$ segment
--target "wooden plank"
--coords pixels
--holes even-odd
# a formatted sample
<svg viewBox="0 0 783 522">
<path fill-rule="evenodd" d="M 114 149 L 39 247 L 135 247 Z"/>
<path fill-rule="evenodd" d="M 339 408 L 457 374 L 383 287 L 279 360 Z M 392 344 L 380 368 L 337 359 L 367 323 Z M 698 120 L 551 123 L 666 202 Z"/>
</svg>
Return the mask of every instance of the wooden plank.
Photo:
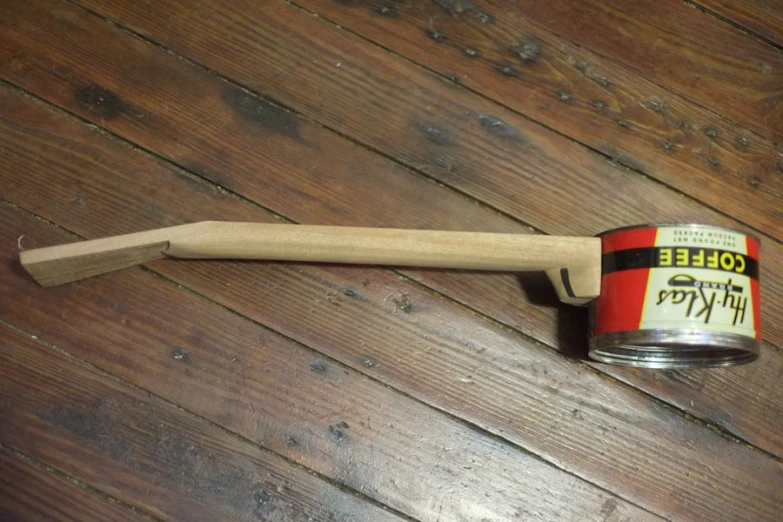
<svg viewBox="0 0 783 522">
<path fill-rule="evenodd" d="M 172 23 L 153 20 L 134 5 L 119 2 L 102 5 L 100 11 L 147 34 L 154 34 L 161 41 L 251 87 L 264 92 L 342 132 L 423 171 L 533 225 L 550 233 L 592 235 L 605 229 L 664 216 L 668 220 L 686 220 L 704 216 L 699 207 L 684 211 L 670 192 L 643 181 L 597 155 L 505 109 L 446 82 L 351 35 L 283 3 L 249 3 L 227 9 L 223 4 L 205 2 L 200 9 L 199 28 L 209 23 L 226 31 L 222 24 L 230 24 L 236 8 L 241 7 L 243 21 L 249 28 L 240 30 L 229 46 L 229 39 L 210 36 L 214 31 L 196 30 L 191 10 L 172 2 L 159 2 L 160 16 Z M 611 215 L 596 213 L 595 208 L 613 208 Z M 666 194 L 652 205 L 649 195 Z M 356 82 L 362 81 L 362 89 L 354 95 Z M 561 212 L 562 205 L 572 210 L 568 213 Z M 319 83 L 319 78 L 330 78 L 330 82 Z M 449 136 L 449 143 L 442 143 L 442 136 Z M 300 63 L 298 56 L 311 56 Z M 318 89 L 308 87 L 318 82 Z"/>
<path fill-rule="evenodd" d="M 757 136 L 735 123 L 677 95 L 625 67 L 571 43 L 513 11 L 478 2 L 466 13 L 454 15 L 435 2 L 398 1 L 379 9 L 377 1 L 351 2 L 322 2 L 315 0 L 300 0 L 296 2 L 319 15 L 445 75 L 594 148 L 717 209 L 780 239 L 783 235 L 783 183 L 780 176 L 783 155 L 769 139 Z M 529 55 L 520 56 L 520 47 L 527 43 Z"/>
<path fill-rule="evenodd" d="M 656 3 L 654 8 L 642 0 L 620 1 L 527 2 L 521 3 L 499 0 L 491 3 L 498 10 L 508 10 L 524 16 L 574 42 L 633 69 L 648 78 L 681 93 L 688 98 L 736 121 L 750 129 L 777 141 L 783 140 L 783 107 L 780 90 L 783 74 L 779 50 L 678 0 L 665 0 Z"/>
<path fill-rule="evenodd" d="M 126 502 L 167 520 L 345 520 L 368 520 L 399 521 L 403 519 L 318 478 L 311 473 L 230 434 L 199 418 L 168 405 L 39 343 L 4 325 L 0 325 L 0 347 L 4 427 L 2 440 Z M 43 487 L 32 485 L 21 493 L 19 500 L 31 503 L 44 496 L 57 506 L 68 506 L 71 500 L 62 492 L 47 496 Z"/>
<path fill-rule="evenodd" d="M 444 82 L 379 50 L 366 48 L 363 42 L 284 4 L 255 4 L 246 6 L 247 19 L 258 25 L 253 34 L 275 35 L 269 42 L 256 42 L 243 36 L 227 47 L 227 40 L 209 36 L 224 29 L 207 32 L 190 25 L 188 9 L 160 2 L 161 20 L 177 20 L 172 24 L 160 24 L 128 2 L 111 5 L 112 15 L 124 22 L 138 20 L 153 27 L 167 44 L 185 46 L 195 57 L 262 91 L 269 92 L 347 134 L 419 168 L 453 186 L 554 235 L 592 235 L 600 231 L 639 222 L 705 222 L 735 226 L 741 225 L 673 195 L 662 187 L 629 172 L 518 116 Z M 174 139 L 170 147 L 162 147 L 159 136 L 144 138 L 131 130 L 145 124 L 122 110 L 114 119 L 95 118 L 113 129 L 218 182 L 231 173 L 203 165 L 224 164 L 212 159 L 216 153 L 202 154 L 210 145 L 200 138 L 198 147 L 185 148 Z M 57 76 L 35 67 L 25 67 L 23 56 L 18 64 L 29 83 L 36 74 L 35 91 L 59 104 L 77 108 L 70 91 L 52 86 Z M 76 47 L 70 54 L 57 57 L 70 63 L 69 74 L 82 74 L 78 81 L 86 86 L 107 68 L 82 67 L 75 57 L 86 61 L 95 51 Z M 122 75 L 115 73 L 94 88 L 106 89 L 119 101 L 135 96 Z M 783 282 L 778 279 L 783 271 L 767 270 L 765 301 L 783 299 Z M 198 24 L 216 23 L 234 16 L 221 5 L 204 5 Z M 487 120 L 475 115 L 489 115 L 504 124 L 499 126 L 520 139 L 515 144 L 487 129 Z M 778 345 L 783 338 L 783 321 L 762 320 L 767 338 Z M 366 92 L 387 94 L 347 98 L 345 93 L 354 83 L 353 74 L 361 74 Z M 431 142 L 433 137 L 419 128 L 428 113 L 430 134 L 446 131 L 455 147 Z M 315 90 L 305 87 L 334 72 L 336 63 L 344 64 L 338 69 L 358 69 L 345 79 L 338 74 Z M 205 105 L 210 111 L 189 124 L 203 130 L 218 101 Z M 780 243 L 765 243 L 768 264 L 777 262 Z M 289 56 L 306 55 L 318 58 L 301 63 L 292 71 Z M 33 45 L 40 45 L 50 38 L 48 30 L 36 31 Z M 150 82 L 146 87 L 158 105 L 160 82 Z M 76 17 L 68 27 L 70 33 L 84 30 Z M 99 109 L 89 103 L 78 111 L 87 116 Z M 242 186 L 228 185 L 242 193 L 259 182 L 251 181 Z M 233 103 L 234 110 L 244 114 L 247 102 Z M 58 40 L 46 49 L 53 51 L 68 42 Z M 66 15 L 58 11 L 60 27 L 66 27 Z M 110 56 L 119 56 L 125 50 L 118 45 Z M 138 64 L 132 51 L 126 51 L 132 64 Z M 280 152 L 269 160 L 280 163 Z M 171 79 L 180 88 L 180 77 Z M 144 110 L 155 112 L 153 106 L 144 106 Z M 613 209 L 609 212 L 598 212 L 594 209 Z M 155 77 L 153 68 L 144 71 Z M 20 82 L 19 73 L 10 78 Z"/>
<path fill-rule="evenodd" d="M 752 1 L 748 0 L 699 0 L 696 4 L 704 7 L 764 37 L 780 46 L 783 46 L 783 3 L 779 0 Z"/>
<path fill-rule="evenodd" d="M 42 466 L 22 459 L 9 448 L 0 446 L 0 520 L 7 521 L 36 520 L 57 521 L 114 520 L 147 521 L 152 519 L 75 484 L 47 470 Z"/>
<path fill-rule="evenodd" d="M 475 423 L 571 472 L 658 513 L 693 520 L 727 515 L 736 518 L 775 519 L 783 473 L 775 460 L 686 419 L 634 391 L 482 319 L 385 271 L 345 267 L 316 267 L 234 262 L 162 262 L 155 264 L 155 270 L 263 324 L 267 324 L 337 360 L 429 404 Z M 270 334 L 256 325 L 197 299 L 171 302 L 155 278 L 137 282 L 135 272 L 126 271 L 67 286 L 40 290 L 28 278 L 2 273 L 3 294 L 12 298 L 0 304 L 0 317 L 99 366 L 324 473 L 330 474 L 396 508 L 437 518 L 431 495 L 453 495 L 455 482 L 471 485 L 479 463 L 517 456 L 512 448 L 465 460 L 441 451 L 460 439 L 473 448 L 475 433 L 412 400 L 402 405 L 400 396 L 372 382 L 360 388 L 342 389 L 346 383 L 367 381 Z M 215 211 L 203 190 L 124 146 L 27 102 L 21 122 L 10 126 L 22 139 L 3 145 L 13 177 L 14 201 L 87 236 L 106 235 L 121 227 L 144 227 L 167 218 L 167 208 L 184 217 Z M 481 468 L 493 491 L 518 491 L 519 470 L 532 469 L 526 462 Z M 388 481 L 416 475 L 417 459 L 434 458 L 443 493 L 429 481 L 420 495 L 410 484 L 401 487 Z M 265 215 L 230 198 L 218 207 L 226 220 Z M 58 242 L 26 225 L 8 229 L 4 244 L 12 244 L 23 232 L 48 243 L 30 243 L 29 248 Z M 468 505 L 519 506 L 518 500 L 506 503 L 477 486 Z M 3 101 L 7 116 L 18 115 L 11 98 Z M 252 411 L 261 409 L 274 424 L 260 423 Z M 133 187 L 156 185 L 152 193 L 135 193 Z M 156 214 L 138 211 L 149 203 L 162 210 Z M 350 448 L 340 451 L 343 435 L 353 439 Z M 318 460 L 301 451 L 302 446 L 316 450 Z M 73 194 L 81 194 L 81 205 L 67 201 Z M 325 394 L 324 382 L 341 386 Z M 298 442 L 293 449 L 287 446 L 291 434 Z M 237 370 L 234 358 L 250 366 Z M 411 454 L 411 439 L 422 451 Z M 143 356 L 127 357 L 127 352 L 140 350 Z M 517 470 L 507 477 L 497 470 Z M 96 221 L 92 208 L 104 213 Z M 53 132 L 50 120 L 62 125 Z M 531 488 L 518 494 L 537 495 Z M 47 173 L 36 181 L 35 171 Z"/>
<path fill-rule="evenodd" d="M 9 272 L 10 262 L 3 265 L 3 289 L 15 298 L 0 305 L 2 317 L 35 332 L 37 337 L 173 401 L 277 452 L 422 520 L 467 520 L 479 515 L 502 520 L 537 512 L 550 519 L 598 520 L 606 506 L 616 519 L 661 520 L 514 447 L 474 431 L 447 416 L 229 312 L 136 269 L 98 279 L 86 284 L 53 289 L 61 299 L 40 299 L 43 294 L 30 282 Z M 44 427 L 37 409 L 53 409 L 63 401 L 51 395 L 73 397 L 76 404 L 60 425 L 81 414 L 88 420 L 107 409 L 111 426 L 117 418 L 129 418 L 127 430 L 104 437 L 132 447 L 133 451 L 114 451 L 113 458 L 136 454 L 136 448 L 157 447 L 170 431 L 183 431 L 181 447 L 208 445 L 215 453 L 215 476 L 208 476 L 208 457 L 186 464 L 185 475 L 204 469 L 203 484 L 217 483 L 234 466 L 249 470 L 260 467 L 255 476 L 270 474 L 306 490 L 302 495 L 315 507 L 350 502 L 311 478 L 305 479 L 243 442 L 232 442 L 221 432 L 172 408 L 156 407 L 142 392 L 130 391 L 103 377 L 90 380 L 69 374 L 72 364 L 58 355 L 45 353 L 47 372 L 64 374 L 52 379 L 29 378 L 23 369 L 43 365 L 24 360 L 8 367 L 9 378 L 1 385 L 15 397 L 13 403 L 31 401 L 33 405 L 3 412 L 13 420 L 7 431 L 26 450 L 45 460 L 72 459 L 73 468 L 83 466 L 91 457 L 80 457 L 79 444 L 63 441 L 59 452 L 47 453 L 59 438 L 75 435 Z M 6 245 L 21 229 L 45 241 L 67 238 L 65 234 L 3 204 L 0 215 L 11 225 L 1 232 Z M 162 456 L 160 466 L 171 471 L 174 481 L 161 483 L 161 492 L 188 494 L 189 483 L 178 485 L 183 465 Z M 103 484 L 112 494 L 147 498 L 138 479 L 125 484 Z M 173 519 L 191 519 L 184 514 L 199 511 L 200 501 L 177 502 L 166 509 L 183 508 Z M 367 507 L 355 520 L 393 520 L 390 515 L 382 517 Z M 207 492 L 193 491 L 191 496 L 211 502 Z M 40 383 L 41 390 L 25 391 L 26 383 Z M 362 358 L 359 367 L 381 369 Z M 102 409 L 101 396 L 117 404 Z M 252 491 L 245 491 L 238 500 L 253 500 Z M 229 500 L 219 497 L 213 500 L 218 508 Z M 158 455 L 142 453 L 145 463 Z M 273 496 L 277 484 L 263 488 Z M 137 430 L 152 440 L 137 440 Z M 147 507 L 161 514 L 161 505 Z M 125 475 L 106 471 L 108 478 Z M 86 440 L 87 447 L 103 441 Z M 25 313 L 27 304 L 36 308 Z M 557 495 L 540 495 L 543 490 Z"/>
<path fill-rule="evenodd" d="M 283 112 L 228 87 L 210 75 L 85 16 L 76 16 L 60 10 L 56 22 L 43 12 L 30 16 L 38 29 L 30 42 L 19 36 L 11 40 L 20 58 L 14 79 L 30 89 L 121 134 L 298 221 L 313 223 L 524 232 L 528 229 L 483 208 L 465 204 L 465 200 L 298 118 L 282 118 Z M 782 410 L 783 390 L 773 384 L 783 367 L 780 353 L 765 346 L 761 365 L 705 372 L 634 372 L 604 365 L 593 365 L 700 417 L 705 418 L 779 456 L 783 455 L 783 417 L 768 412 Z M 408 275 L 566 353 L 584 356 L 586 321 L 582 310 L 559 306 L 548 283 L 538 274 L 521 276 L 456 273 L 445 271 L 408 271 Z M 736 225 L 635 176 L 614 176 L 604 180 L 584 173 L 595 186 L 601 208 L 610 208 L 614 186 L 629 186 L 623 197 L 642 210 L 625 219 L 692 220 Z M 766 338 L 781 344 L 783 251 L 774 243 L 764 243 L 764 331 Z M 233 214 L 206 205 L 193 219 L 171 208 L 172 218 L 158 212 L 159 205 L 139 200 L 143 213 L 157 212 L 157 218 L 142 223 L 128 217 L 111 217 L 119 226 L 106 230 L 105 235 L 183 223 L 195 219 L 226 219 Z M 257 126 L 249 126 L 224 99 L 241 99 L 243 104 L 273 113 L 284 128 L 293 129 L 306 140 L 306 145 L 277 132 L 259 132 Z M 136 111 L 119 111 L 109 120 L 100 116 L 101 103 L 80 103 L 73 94 L 86 85 L 101 90 L 105 99 Z M 509 207 L 516 213 L 530 218 L 536 209 L 544 207 L 549 196 L 542 190 L 537 197 Z M 47 173 L 38 169 L 39 177 L 27 177 L 34 197 L 42 197 L 52 185 Z M 57 182 L 79 202 L 85 197 L 77 174 Z M 588 219 L 607 229 L 617 216 L 604 213 L 580 214 L 577 225 Z M 486 165 L 487 177 L 499 169 L 496 164 Z M 550 230 L 560 233 L 569 232 L 556 224 Z M 12 190 L 25 190 L 25 186 L 14 182 Z M 98 49 L 88 43 L 96 41 L 106 42 Z M 81 35 L 76 44 L 66 35 Z M 183 133 L 181 129 L 198 129 L 198 133 Z M 64 68 L 68 74 L 50 73 Z M 26 137 L 31 143 L 44 138 Z"/>
</svg>

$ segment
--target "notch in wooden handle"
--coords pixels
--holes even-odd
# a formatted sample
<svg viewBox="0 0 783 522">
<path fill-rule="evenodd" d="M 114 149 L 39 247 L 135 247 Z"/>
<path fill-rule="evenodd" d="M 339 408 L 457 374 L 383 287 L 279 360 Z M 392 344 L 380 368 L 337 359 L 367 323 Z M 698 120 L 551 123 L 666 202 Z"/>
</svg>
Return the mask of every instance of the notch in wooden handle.
<svg viewBox="0 0 783 522">
<path fill-rule="evenodd" d="M 593 238 L 486 233 L 271 224 L 218 222 L 203 222 L 20 252 L 20 259 L 23 267 L 43 286 L 57 285 L 163 258 L 211 258 L 319 262 L 505 271 L 544 270 L 552 281 L 561 300 L 573 304 L 583 304 L 598 296 L 600 289 L 601 239 Z"/>
</svg>

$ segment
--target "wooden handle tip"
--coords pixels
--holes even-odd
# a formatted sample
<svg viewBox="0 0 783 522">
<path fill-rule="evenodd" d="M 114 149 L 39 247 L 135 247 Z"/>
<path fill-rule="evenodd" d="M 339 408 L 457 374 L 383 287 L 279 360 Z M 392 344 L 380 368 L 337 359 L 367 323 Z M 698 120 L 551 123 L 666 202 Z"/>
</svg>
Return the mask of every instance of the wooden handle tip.
<svg viewBox="0 0 783 522">
<path fill-rule="evenodd" d="M 43 248 L 20 252 L 20 264 L 43 287 L 54 286 L 133 266 L 165 257 L 168 241 L 154 243 L 138 245 L 117 249 L 111 247 L 103 248 L 93 242 L 86 242 Z"/>
</svg>

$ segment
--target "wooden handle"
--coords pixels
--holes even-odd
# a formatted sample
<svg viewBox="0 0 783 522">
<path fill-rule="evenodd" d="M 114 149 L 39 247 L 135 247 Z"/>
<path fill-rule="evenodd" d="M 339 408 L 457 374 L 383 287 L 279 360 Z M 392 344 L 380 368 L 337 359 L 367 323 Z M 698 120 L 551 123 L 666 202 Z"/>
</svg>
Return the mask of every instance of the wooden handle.
<svg viewBox="0 0 783 522">
<path fill-rule="evenodd" d="M 600 284 L 600 239 L 592 238 L 460 232 L 222 222 L 203 222 L 192 224 L 21 252 L 21 264 L 43 286 L 56 285 L 166 257 L 185 258 L 220 258 L 410 266 L 509 271 L 545 270 L 565 302 L 582 303 L 598 295 Z"/>
</svg>

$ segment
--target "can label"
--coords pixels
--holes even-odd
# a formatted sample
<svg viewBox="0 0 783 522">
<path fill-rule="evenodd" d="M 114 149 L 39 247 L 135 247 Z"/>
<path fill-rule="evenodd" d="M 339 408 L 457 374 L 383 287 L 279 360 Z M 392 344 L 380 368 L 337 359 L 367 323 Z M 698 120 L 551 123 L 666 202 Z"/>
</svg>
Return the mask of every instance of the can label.
<svg viewBox="0 0 783 522">
<path fill-rule="evenodd" d="M 736 231 L 714 227 L 676 226 L 635 228 L 610 233 L 602 237 L 602 292 L 596 303 L 595 334 L 644 329 L 678 329 L 720 332 L 760 338 L 759 295 L 759 242 L 753 238 Z"/>
</svg>

